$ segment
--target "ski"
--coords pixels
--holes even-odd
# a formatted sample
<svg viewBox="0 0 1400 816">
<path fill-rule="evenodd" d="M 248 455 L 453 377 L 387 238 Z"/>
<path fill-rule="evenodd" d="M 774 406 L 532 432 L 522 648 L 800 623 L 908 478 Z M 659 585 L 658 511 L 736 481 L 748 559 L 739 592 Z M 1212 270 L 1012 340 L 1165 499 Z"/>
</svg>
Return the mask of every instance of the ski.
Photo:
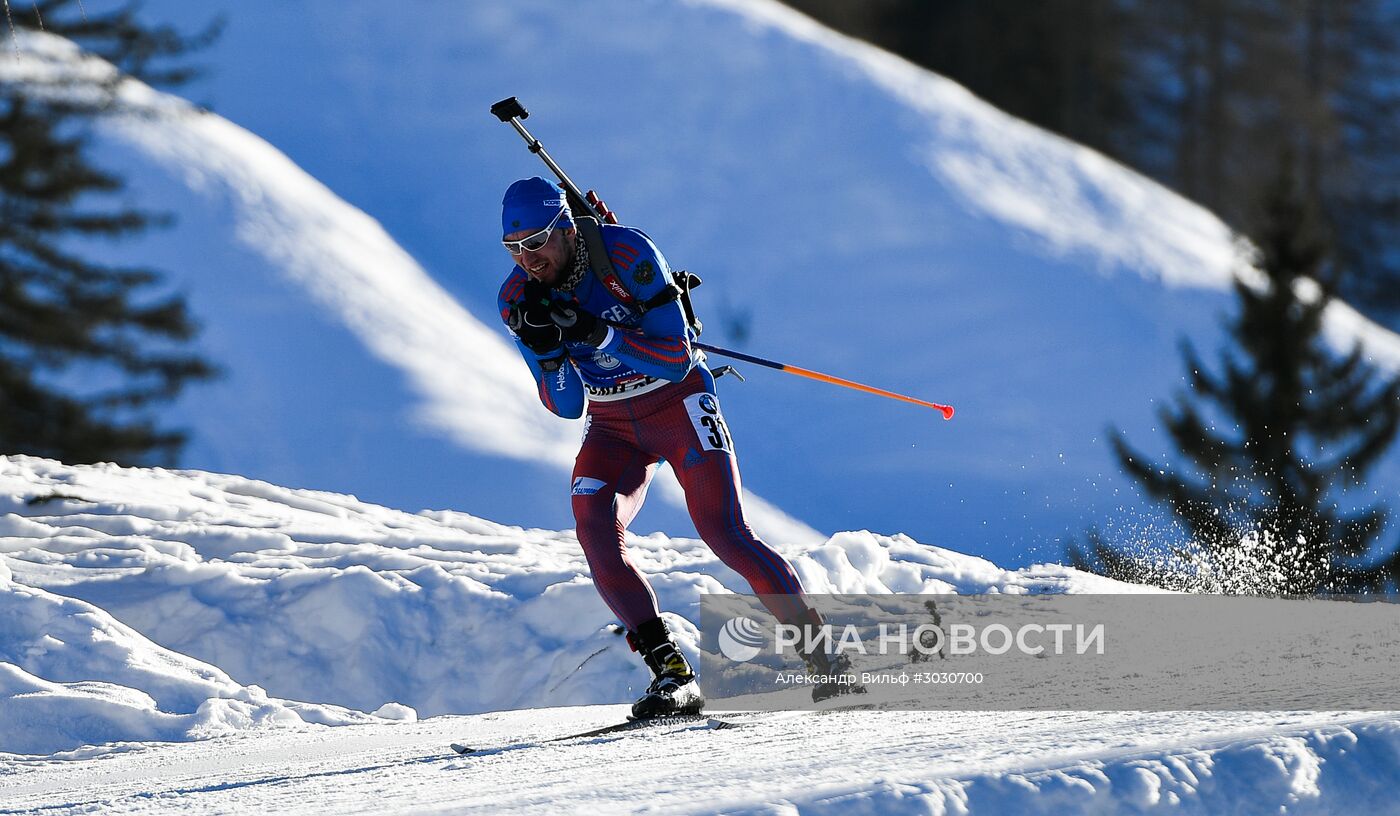
<svg viewBox="0 0 1400 816">
<path fill-rule="evenodd" d="M 709 717 L 701 713 L 695 714 L 682 714 L 626 721 L 528 743 L 521 743 L 491 748 L 473 748 L 460 743 L 453 743 L 449 746 L 456 754 L 464 756 L 505 751 L 552 743 L 624 733 L 669 725 L 696 725 L 707 730 L 720 730 L 738 727 L 737 723 L 727 720 Z"/>
</svg>

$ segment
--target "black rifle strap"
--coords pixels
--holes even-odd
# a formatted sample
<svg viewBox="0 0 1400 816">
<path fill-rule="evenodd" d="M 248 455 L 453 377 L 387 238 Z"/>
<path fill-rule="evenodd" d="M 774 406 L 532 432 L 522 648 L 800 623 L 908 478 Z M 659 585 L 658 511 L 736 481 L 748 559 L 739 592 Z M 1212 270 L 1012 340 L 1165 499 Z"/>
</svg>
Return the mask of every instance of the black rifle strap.
<svg viewBox="0 0 1400 816">
<path fill-rule="evenodd" d="M 643 314 L 656 308 L 662 306 L 675 300 L 682 295 L 683 291 L 680 285 L 674 282 L 640 305 Z"/>
<path fill-rule="evenodd" d="M 590 266 L 595 276 L 604 288 L 626 305 L 635 305 L 636 298 L 620 281 L 612 264 L 602 237 L 601 226 L 597 220 L 586 216 L 575 217 L 575 226 L 583 236 L 588 253 Z"/>
</svg>

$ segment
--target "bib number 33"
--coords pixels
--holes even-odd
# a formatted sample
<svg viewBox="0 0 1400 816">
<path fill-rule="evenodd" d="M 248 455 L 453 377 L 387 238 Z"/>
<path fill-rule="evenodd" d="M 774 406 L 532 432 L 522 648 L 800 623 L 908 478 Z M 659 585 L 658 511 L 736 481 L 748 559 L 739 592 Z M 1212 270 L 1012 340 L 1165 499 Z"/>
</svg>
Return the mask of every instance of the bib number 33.
<svg viewBox="0 0 1400 816">
<path fill-rule="evenodd" d="M 720 411 L 719 403 L 715 395 L 708 393 L 699 393 L 687 397 L 684 402 L 701 446 L 703 450 L 718 450 L 733 454 L 732 438 Z"/>
</svg>

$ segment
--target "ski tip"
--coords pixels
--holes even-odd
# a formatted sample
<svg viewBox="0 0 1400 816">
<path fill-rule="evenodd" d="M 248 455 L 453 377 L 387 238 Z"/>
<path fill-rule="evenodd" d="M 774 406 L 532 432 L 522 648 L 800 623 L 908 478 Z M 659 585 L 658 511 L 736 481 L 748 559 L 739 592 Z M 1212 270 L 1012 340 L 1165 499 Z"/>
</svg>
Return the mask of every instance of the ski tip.
<svg viewBox="0 0 1400 816">
<path fill-rule="evenodd" d="M 465 755 L 475 753 L 475 749 L 469 747 L 458 743 L 451 743 L 450 748 L 459 755 Z"/>
</svg>

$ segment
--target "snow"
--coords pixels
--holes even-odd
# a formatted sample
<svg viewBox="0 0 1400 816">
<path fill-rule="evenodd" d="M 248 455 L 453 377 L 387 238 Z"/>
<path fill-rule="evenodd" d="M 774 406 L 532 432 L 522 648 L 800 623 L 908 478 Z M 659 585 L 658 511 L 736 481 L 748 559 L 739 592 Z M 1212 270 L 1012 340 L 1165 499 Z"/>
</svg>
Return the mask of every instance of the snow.
<svg viewBox="0 0 1400 816">
<path fill-rule="evenodd" d="M 727 730 L 685 729 L 549 744 L 535 742 L 620 718 L 623 708 L 612 706 L 432 718 L 414 724 L 250 733 L 187 745 L 149 744 L 95 758 L 0 759 L 0 793 L 6 813 L 246 813 L 251 812 L 436 813 L 630 812 L 784 814 L 1097 814 L 1101 813 L 1258 814 L 1391 813 L 1400 733 L 1395 721 L 1332 716 L 1084 715 L 852 712 L 735 717 L 741 727 Z M 488 748 L 476 756 L 458 757 L 444 747 L 462 739 Z"/>
<path fill-rule="evenodd" d="M 369 216 L 340 199 L 262 139 L 224 119 L 132 80 L 121 84 L 120 97 L 131 113 L 113 120 L 112 125 L 154 157 L 182 170 L 196 189 L 218 183 L 236 202 L 238 237 L 305 288 L 322 308 L 339 316 L 374 354 L 403 372 L 420 395 L 416 419 L 466 447 L 555 467 L 568 472 L 582 423 L 563 421 L 541 409 L 532 381 L 524 374 L 517 350 L 502 332 L 471 317 Z M 24 38 L 26 60 L 16 60 L 20 75 L 103 79 L 102 62 L 82 58 L 71 43 L 32 33 Z M 809 541 L 820 537 L 816 532 L 750 493 L 750 513 L 754 527 L 769 536 Z M 673 478 L 665 476 L 658 494 L 680 507 L 684 497 Z"/>
<path fill-rule="evenodd" d="M 514 93 L 535 113 L 528 123 L 570 172 L 655 237 L 670 259 L 707 279 L 696 295 L 711 342 L 957 406 L 952 423 L 907 406 L 768 372 L 746 370 L 749 382 L 721 381 L 743 468 L 759 529 L 770 539 L 806 544 L 848 527 L 879 526 L 1018 566 L 1060 556 L 1062 539 L 1110 522 L 1129 538 L 1169 535 L 1105 451 L 1105 427 L 1118 426 L 1145 452 L 1164 445 L 1152 404 L 1183 385 L 1178 342 L 1188 336 L 1208 355 L 1223 341 L 1219 320 L 1230 308 L 1236 241 L 1214 215 L 1093 152 L 1005 116 L 947 80 L 829 31 L 773 2 L 596 3 L 584 23 L 554 0 L 479 5 L 427 0 L 391 17 L 367 0 L 284 9 L 282 3 L 248 0 L 233 10 L 209 80 L 188 92 L 216 103 L 219 113 L 120 122 L 109 151 L 133 176 L 133 192 L 181 212 L 180 226 L 128 251 L 171 272 L 207 326 L 203 344 L 230 376 L 184 395 L 175 417 L 194 431 L 187 464 L 346 493 L 400 508 L 486 506 L 500 522 L 568 527 L 567 468 L 578 429 L 539 410 L 494 314 L 494 294 L 506 260 L 495 244 L 500 190 L 517 176 L 546 172 L 486 107 Z M 1329 338 L 1342 349 L 1361 338 L 1373 362 L 1396 369 L 1400 340 L 1339 303 L 1328 318 Z M 667 472 L 634 529 L 693 535 Z M 210 13 L 205 4 L 152 0 L 151 15 L 198 24 Z M 584 63 L 615 109 L 558 82 Z M 1400 477 L 1400 460 L 1390 457 L 1375 478 L 1382 485 Z"/>
<path fill-rule="evenodd" d="M 377 718 L 335 706 L 291 702 L 269 697 L 259 686 L 240 686 L 217 668 L 158 646 L 95 605 L 13 582 L 6 569 L 0 576 L 0 674 L 0 751 L 23 754 L 50 754 L 95 744 L 136 741 L 206 739 L 246 729 L 299 726 L 309 723 L 332 725 L 373 722 Z M 400 707 L 379 718 L 409 719 L 411 710 Z"/>
<path fill-rule="evenodd" d="M 572 742 L 539 742 L 620 719 L 645 678 L 595 595 L 572 533 L 510 527 L 458 512 L 405 513 L 337 495 L 209 472 L 71 465 L 30 457 L 0 457 L 0 758 L 0 813 L 455 812 L 588 812 L 865 813 L 1330 812 L 1347 807 L 1383 813 L 1400 770 L 1400 721 L 1392 714 L 1333 712 L 956 712 L 824 711 L 729 715 L 741 727 L 718 731 L 693 726 Z M 820 592 L 1094 593 L 1146 591 L 1052 564 L 1013 570 L 901 536 L 852 531 L 788 551 L 807 586 Z M 746 589 L 699 541 L 652 534 L 628 542 L 692 654 L 698 601 L 704 593 Z M 486 750 L 465 758 L 446 751 L 451 741 Z"/>
<path fill-rule="evenodd" d="M 770 0 L 594 3 L 585 24 L 553 0 L 478 5 L 426 0 L 395 16 L 369 0 L 322 5 L 245 0 L 217 50 L 216 114 L 130 82 L 123 98 L 160 115 L 112 118 L 103 151 L 132 175 L 132 197 L 180 211 L 182 226 L 110 257 L 169 268 L 207 326 L 204 343 L 231 376 L 182 398 L 177 415 L 195 431 L 190 470 L 76 466 L 24 456 L 0 457 L 0 814 L 337 812 L 996 813 L 1399 813 L 1400 721 L 1394 712 L 799 712 L 731 715 L 738 729 L 687 726 L 591 740 L 543 741 L 617 720 L 647 679 L 589 581 L 570 523 L 564 489 L 578 427 L 543 412 L 492 313 L 503 262 L 490 229 L 504 184 L 540 170 L 484 108 L 512 92 L 537 111 L 531 123 L 573 172 L 656 237 L 672 259 L 705 275 L 706 339 L 956 404 L 954 422 L 923 421 L 907 408 L 776 376 L 723 387 L 744 462 L 755 521 L 814 592 L 1113 593 L 1149 591 L 1036 560 L 1035 547 L 1100 519 L 1133 536 L 1163 535 L 1104 454 L 1104 425 L 1153 434 L 1151 399 L 1179 384 L 1178 339 L 1213 347 L 1235 267 L 1236 242 L 1216 217 L 1096 154 L 1003 115 L 950 82 L 825 29 Z M 671 510 L 649 509 L 627 543 L 692 655 L 701 597 L 748 587 L 692 537 L 664 474 Z M 51 36 L 20 35 L 0 74 L 42 81 L 109 70 Z M 1337 303 L 1327 317 L 1328 340 L 1400 371 L 1400 339 Z M 584 63 L 623 105 L 600 113 L 592 95 L 566 93 L 558 79 Z M 205 18 L 205 4 L 151 0 L 153 18 Z M 445 750 L 455 740 L 487 749 L 464 758 Z M 1397 477 L 1393 456 L 1376 484 Z"/>
<path fill-rule="evenodd" d="M 1108 275 L 1117 269 L 1134 272 L 1169 285 L 1222 289 L 1228 287 L 1236 261 L 1234 240 L 1226 226 L 1206 209 L 1164 191 L 1159 185 L 1076 143 L 1055 136 L 989 106 L 958 85 L 869 44 L 832 31 L 787 6 L 768 0 L 691 0 L 695 4 L 721 7 L 752 23 L 770 27 L 791 39 L 809 43 L 868 77 L 874 87 L 893 95 L 924 117 L 929 131 L 916 151 L 929 168 L 972 208 L 1038 237 L 1054 255 L 1083 254 Z"/>
<path fill-rule="evenodd" d="M 335 494 L 283 488 L 237 476 L 109 466 L 66 466 L 42 458 L 0 458 L 0 546 L 15 580 L 97 605 L 167 649 L 210 663 L 281 698 L 325 702 L 369 712 L 395 702 L 425 715 L 614 701 L 638 695 L 650 678 L 609 624 L 615 623 L 588 579 L 586 563 L 572 531 L 521 530 L 454 512 L 403 513 Z M 1125 586 L 1054 565 L 1015 570 L 897 536 L 850 531 L 813 545 L 785 548 L 804 583 L 813 592 L 1057 592 Z M 633 560 L 651 579 L 663 609 L 680 614 L 687 646 L 693 649 L 699 601 L 706 592 L 748 592 L 747 583 L 720 563 L 701 541 L 654 535 L 629 539 Z"/>
</svg>

